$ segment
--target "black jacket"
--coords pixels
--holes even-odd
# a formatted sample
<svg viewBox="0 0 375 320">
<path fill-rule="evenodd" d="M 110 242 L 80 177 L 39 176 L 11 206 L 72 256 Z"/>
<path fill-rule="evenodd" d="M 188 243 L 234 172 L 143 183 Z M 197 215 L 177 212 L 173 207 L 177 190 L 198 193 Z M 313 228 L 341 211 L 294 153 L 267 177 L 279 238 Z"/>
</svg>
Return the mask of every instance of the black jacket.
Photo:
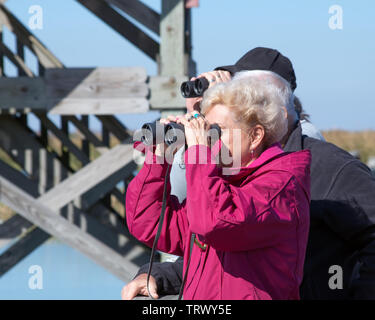
<svg viewBox="0 0 375 320">
<path fill-rule="evenodd" d="M 304 136 L 299 125 L 292 133 L 288 140 L 284 150 L 288 152 L 310 149 L 312 155 L 311 174 L 311 191 L 310 230 L 304 269 L 304 278 L 300 289 L 301 299 L 375 299 L 375 180 L 369 168 L 346 152 L 332 144 Z M 157 281 L 158 289 L 161 294 L 177 294 L 181 283 L 182 265 L 182 257 L 174 263 L 154 263 L 152 274 Z M 330 277 L 336 285 L 340 283 L 334 280 L 338 276 L 337 269 L 333 273 L 329 273 L 330 266 L 338 266 L 342 268 L 343 282 L 343 289 L 331 289 L 329 285 Z M 139 269 L 138 274 L 147 272 L 148 264 Z"/>
</svg>

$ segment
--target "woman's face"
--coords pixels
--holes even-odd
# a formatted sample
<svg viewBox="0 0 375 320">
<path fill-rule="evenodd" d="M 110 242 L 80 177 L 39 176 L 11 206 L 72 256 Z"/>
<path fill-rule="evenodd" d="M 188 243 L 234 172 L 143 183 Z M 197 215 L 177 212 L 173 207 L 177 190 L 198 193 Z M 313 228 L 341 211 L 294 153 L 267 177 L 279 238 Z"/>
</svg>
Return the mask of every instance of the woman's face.
<svg viewBox="0 0 375 320">
<path fill-rule="evenodd" d="M 222 133 L 221 138 L 222 144 L 221 155 L 219 160 L 221 165 L 225 167 L 243 167 L 249 165 L 253 159 L 252 160 L 251 149 L 252 143 L 250 135 L 250 128 L 239 121 L 234 121 L 231 110 L 226 105 L 218 104 L 211 108 L 205 117 L 210 124 L 217 124 L 221 127 Z"/>
</svg>

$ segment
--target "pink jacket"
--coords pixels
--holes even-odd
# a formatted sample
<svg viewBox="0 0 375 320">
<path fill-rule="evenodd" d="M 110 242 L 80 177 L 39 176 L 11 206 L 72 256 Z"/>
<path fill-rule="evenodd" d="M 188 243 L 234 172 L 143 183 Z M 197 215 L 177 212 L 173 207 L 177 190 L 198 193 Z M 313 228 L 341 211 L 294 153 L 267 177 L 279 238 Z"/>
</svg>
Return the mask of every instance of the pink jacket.
<svg viewBox="0 0 375 320">
<path fill-rule="evenodd" d="M 198 245 L 194 244 L 188 273 L 183 295 L 187 299 L 299 299 L 299 288 L 303 275 L 303 268 L 309 228 L 310 178 L 310 163 L 311 159 L 309 151 L 290 153 L 284 153 L 279 145 L 275 144 L 263 152 L 260 157 L 249 166 L 240 169 L 237 174 L 223 176 L 216 164 L 188 164 L 187 159 L 195 156 L 201 151 L 206 152 L 210 157 L 211 149 L 202 145 L 194 146 L 187 149 L 185 155 L 187 186 L 187 198 L 181 203 L 168 191 L 167 205 L 162 233 L 157 246 L 158 250 L 177 255 L 184 256 L 184 274 L 188 259 L 191 234 L 195 233 L 200 243 L 208 245 L 206 250 L 202 250 Z M 153 244 L 161 211 L 164 179 L 168 164 L 145 164 L 136 177 L 131 181 L 126 194 L 126 217 L 129 230 L 135 237 L 149 246 Z M 152 153 L 148 152 L 147 157 L 156 157 Z"/>
</svg>

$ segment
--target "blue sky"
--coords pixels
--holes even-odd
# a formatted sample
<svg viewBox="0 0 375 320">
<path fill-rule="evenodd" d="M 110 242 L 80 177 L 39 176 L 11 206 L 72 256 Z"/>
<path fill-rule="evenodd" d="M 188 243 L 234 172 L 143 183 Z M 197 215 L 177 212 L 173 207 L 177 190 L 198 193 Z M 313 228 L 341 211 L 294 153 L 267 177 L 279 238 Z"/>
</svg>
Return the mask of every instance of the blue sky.
<svg viewBox="0 0 375 320">
<path fill-rule="evenodd" d="M 311 1 L 289 0 L 265 0 L 261 1 L 243 0 L 230 1 L 224 0 L 201 0 L 199 8 L 192 9 L 193 25 L 193 56 L 198 66 L 198 73 L 213 69 L 218 65 L 232 64 L 248 50 L 257 46 L 264 46 L 276 48 L 291 59 L 296 71 L 298 87 L 296 91 L 317 127 L 321 129 L 339 128 L 352 130 L 375 129 L 375 104 L 373 100 L 375 64 L 375 2 L 371 0 L 321 0 Z M 44 9 L 44 28 L 34 32 L 61 61 L 68 67 L 117 66 L 145 66 L 149 75 L 156 75 L 156 64 L 74 0 L 8 0 L 7 5 L 23 23 L 27 24 L 30 16 L 28 10 L 31 5 L 38 4 Z M 343 8 L 343 30 L 331 30 L 328 25 L 329 17 L 329 7 L 336 4 Z M 142 115 L 128 115 L 120 117 L 127 123 L 135 125 L 156 115 L 148 116 Z M 160 0 L 147 0 L 143 1 L 160 12 Z M 13 39 L 6 35 L 9 46 L 13 45 Z M 27 58 L 31 64 L 36 64 L 32 59 Z"/>
</svg>

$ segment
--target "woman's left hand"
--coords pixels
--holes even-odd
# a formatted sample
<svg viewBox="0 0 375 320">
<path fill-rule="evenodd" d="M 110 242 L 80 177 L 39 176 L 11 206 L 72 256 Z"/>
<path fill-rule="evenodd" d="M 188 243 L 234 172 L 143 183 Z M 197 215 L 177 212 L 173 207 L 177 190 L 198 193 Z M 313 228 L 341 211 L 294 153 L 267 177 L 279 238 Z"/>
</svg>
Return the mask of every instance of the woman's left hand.
<svg viewBox="0 0 375 320">
<path fill-rule="evenodd" d="M 178 119 L 177 122 L 183 124 L 185 128 L 185 136 L 188 147 L 195 145 L 200 145 L 198 144 L 209 146 L 208 138 L 209 138 L 208 132 L 210 125 L 203 115 L 196 111 L 186 114 L 184 117 Z"/>
</svg>

